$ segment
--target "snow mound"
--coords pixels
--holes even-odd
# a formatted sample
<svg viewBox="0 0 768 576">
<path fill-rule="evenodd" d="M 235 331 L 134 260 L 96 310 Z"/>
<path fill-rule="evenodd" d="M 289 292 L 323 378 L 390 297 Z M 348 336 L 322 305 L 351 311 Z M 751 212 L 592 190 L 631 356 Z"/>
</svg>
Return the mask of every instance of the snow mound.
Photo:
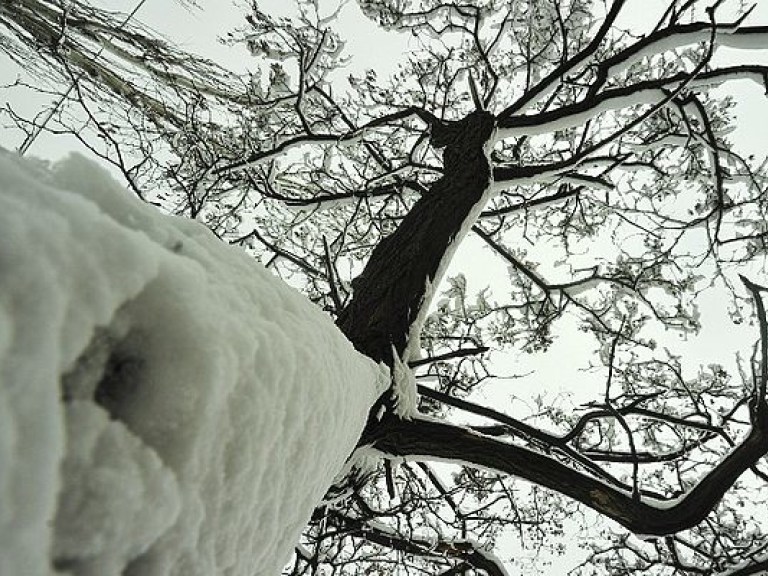
<svg viewBox="0 0 768 576">
<path fill-rule="evenodd" d="M 353 349 L 324 313 L 240 251 L 223 244 L 200 224 L 162 215 L 128 195 L 106 172 L 75 154 L 52 169 L 0 153 L 0 529 L 0 574 L 34 576 L 60 571 L 67 574 L 144 576 L 275 575 L 281 570 L 312 511 L 354 447 L 373 401 L 387 383 L 379 367 Z"/>
</svg>

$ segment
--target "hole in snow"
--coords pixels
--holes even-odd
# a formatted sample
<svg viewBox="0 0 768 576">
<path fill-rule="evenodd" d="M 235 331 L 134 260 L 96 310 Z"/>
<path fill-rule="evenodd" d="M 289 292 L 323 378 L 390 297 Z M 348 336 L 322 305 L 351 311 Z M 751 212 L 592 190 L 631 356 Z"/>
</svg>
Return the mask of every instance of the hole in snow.
<svg viewBox="0 0 768 576">
<path fill-rule="evenodd" d="M 113 419 L 119 419 L 120 408 L 136 394 L 141 377 L 143 363 L 141 359 L 122 353 L 117 349 L 112 351 L 106 363 L 101 380 L 97 384 L 93 397 L 94 401 L 105 409 Z"/>
<path fill-rule="evenodd" d="M 52 561 L 52 567 L 58 572 L 66 573 L 73 572 L 79 567 L 79 563 L 77 559 L 59 558 L 54 558 Z"/>
<path fill-rule="evenodd" d="M 70 370 L 61 379 L 61 397 L 65 403 L 77 400 L 93 401 L 107 411 L 112 419 L 120 419 L 121 409 L 138 391 L 142 376 L 144 361 L 126 350 L 127 330 L 117 329 L 113 326 L 96 330 L 90 343 L 80 355 Z"/>
<path fill-rule="evenodd" d="M 102 328 L 96 330 L 93 337 L 88 345 L 82 352 L 68 372 L 63 375 L 61 382 L 61 394 L 63 402 L 70 402 L 76 400 L 89 400 L 93 398 L 93 393 L 102 377 L 106 366 L 116 342 L 112 331 Z"/>
</svg>

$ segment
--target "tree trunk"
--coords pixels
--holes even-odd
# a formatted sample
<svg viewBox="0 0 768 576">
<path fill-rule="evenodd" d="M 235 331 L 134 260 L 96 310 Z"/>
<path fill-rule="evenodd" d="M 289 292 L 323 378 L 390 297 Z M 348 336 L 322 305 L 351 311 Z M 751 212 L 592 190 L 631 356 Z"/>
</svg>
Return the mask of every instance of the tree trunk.
<svg viewBox="0 0 768 576">
<path fill-rule="evenodd" d="M 353 298 L 339 314 L 337 324 L 357 350 L 378 362 L 393 366 L 393 348 L 400 356 L 405 351 L 410 330 L 423 306 L 429 306 L 428 286 L 440 279 L 436 277 L 444 269 L 447 252 L 461 231 L 466 229 L 465 222 L 481 200 L 491 181 L 491 168 L 483 148 L 493 132 L 495 119 L 490 113 L 478 111 L 471 114 L 460 121 L 432 126 L 432 143 L 437 147 L 444 147 L 444 174 L 416 203 L 392 235 L 382 240 L 374 250 L 364 270 L 353 282 Z"/>
</svg>

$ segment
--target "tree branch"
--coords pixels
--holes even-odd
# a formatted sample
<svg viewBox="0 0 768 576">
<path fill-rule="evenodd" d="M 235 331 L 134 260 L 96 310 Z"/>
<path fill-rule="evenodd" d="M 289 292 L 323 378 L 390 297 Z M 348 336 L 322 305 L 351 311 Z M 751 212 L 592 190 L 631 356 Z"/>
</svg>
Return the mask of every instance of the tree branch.
<svg viewBox="0 0 768 576">
<path fill-rule="evenodd" d="M 437 421 L 421 419 L 403 420 L 390 417 L 383 421 L 368 440 L 374 448 L 394 456 L 418 459 L 443 459 L 513 475 L 556 491 L 590 507 L 636 533 L 658 535 L 666 535 L 693 527 L 704 519 L 741 474 L 768 452 L 768 410 L 762 409 L 753 423 L 752 429 L 743 442 L 729 454 L 683 497 L 675 500 L 633 498 L 631 492 L 617 489 L 594 477 L 577 471 L 547 456 L 528 449 L 475 433 L 465 428 Z"/>
</svg>

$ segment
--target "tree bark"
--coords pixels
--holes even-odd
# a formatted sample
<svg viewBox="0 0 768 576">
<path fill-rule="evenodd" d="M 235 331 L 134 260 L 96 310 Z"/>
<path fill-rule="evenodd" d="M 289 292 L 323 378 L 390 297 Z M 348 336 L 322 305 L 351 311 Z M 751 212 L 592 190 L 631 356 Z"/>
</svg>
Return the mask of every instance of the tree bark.
<svg viewBox="0 0 768 576">
<path fill-rule="evenodd" d="M 416 203 L 392 235 L 382 240 L 374 250 L 362 274 L 353 281 L 353 298 L 339 314 L 337 324 L 357 350 L 378 362 L 393 366 L 394 354 L 402 355 L 408 344 L 408 338 L 422 308 L 428 305 L 428 286 L 437 282 L 451 252 L 451 246 L 469 226 L 493 178 L 485 148 L 495 128 L 495 118 L 487 112 L 477 111 L 459 121 L 432 125 L 432 144 L 444 148 L 444 174 Z M 387 454 L 418 459 L 443 459 L 498 471 L 525 479 L 577 500 L 639 534 L 668 535 L 690 528 L 703 521 L 741 474 L 768 452 L 768 406 L 762 394 L 752 408 L 752 429 L 745 440 L 708 473 L 684 497 L 667 501 L 639 496 L 562 463 L 553 457 L 446 423 L 423 419 L 403 420 L 390 411 L 380 414 L 380 407 L 392 404 L 385 393 L 373 407 L 359 445 L 370 445 Z"/>
<path fill-rule="evenodd" d="M 734 449 L 691 490 L 681 498 L 668 501 L 635 497 L 598 479 L 568 467 L 552 457 L 482 435 L 462 427 L 436 421 L 419 419 L 402 420 L 388 414 L 378 425 L 369 440 L 374 448 L 390 455 L 424 460 L 435 459 L 446 460 L 494 470 L 516 476 L 554 490 L 585 504 L 637 534 L 668 535 L 690 528 L 701 522 L 733 485 L 739 476 L 768 452 L 768 403 L 763 399 L 752 407 L 752 429 L 742 443 Z"/>
<path fill-rule="evenodd" d="M 484 148 L 493 131 L 495 120 L 490 113 L 477 111 L 459 121 L 432 125 L 432 143 L 437 147 L 444 147 L 444 175 L 432 185 L 430 191 L 418 200 L 392 235 L 383 239 L 374 250 L 363 272 L 353 282 L 353 298 L 339 314 L 337 324 L 357 350 L 378 362 L 393 366 L 393 348 L 400 355 L 405 350 L 410 330 L 422 307 L 428 305 L 427 287 L 436 280 L 451 245 L 465 226 L 466 220 L 481 200 L 491 181 L 491 170 Z"/>
</svg>

